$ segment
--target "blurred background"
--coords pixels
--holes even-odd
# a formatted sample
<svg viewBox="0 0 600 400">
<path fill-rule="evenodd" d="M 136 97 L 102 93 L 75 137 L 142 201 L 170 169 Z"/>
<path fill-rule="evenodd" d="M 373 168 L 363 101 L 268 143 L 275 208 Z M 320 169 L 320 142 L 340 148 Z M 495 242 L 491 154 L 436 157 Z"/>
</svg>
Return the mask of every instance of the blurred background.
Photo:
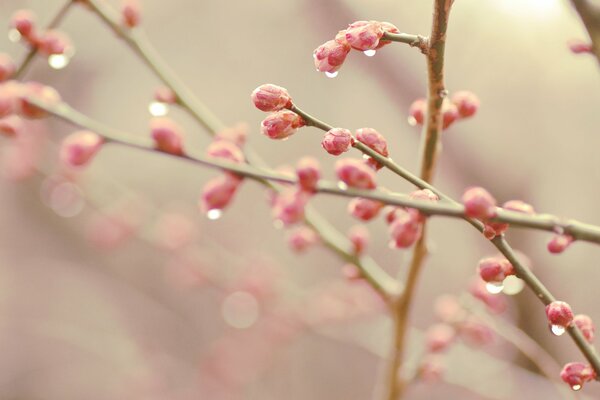
<svg viewBox="0 0 600 400">
<path fill-rule="evenodd" d="M 56 143 L 76 128 L 51 119 L 30 125 L 32 136 L 15 140 L 0 138 L 2 177 L 0 184 L 0 399 L 369 399 L 376 393 L 391 331 L 379 301 L 363 285 L 345 282 L 340 272 L 343 263 L 327 250 L 318 247 L 298 256 L 289 249 L 282 231 L 274 228 L 264 188 L 247 181 L 221 219 L 210 221 L 196 207 L 202 185 L 217 173 L 165 157 L 107 145 L 85 172 L 65 175 L 57 165 Z M 143 26 L 151 42 L 182 79 L 228 126 L 243 122 L 249 125 L 249 143 L 272 167 L 295 163 L 303 154 L 319 158 L 329 179 L 335 160 L 320 149 L 321 131 L 306 128 L 286 142 L 271 142 L 258 132 L 263 115 L 250 104 L 249 93 L 261 83 L 284 85 L 300 107 L 333 125 L 354 129 L 371 126 L 386 136 L 393 160 L 417 172 L 420 130 L 407 124 L 408 106 L 426 91 L 425 60 L 415 48 L 391 44 L 370 58 L 353 51 L 334 80 L 314 70 L 311 51 L 357 19 L 390 21 L 404 32 L 428 35 L 433 1 L 358 0 L 219 1 L 143 0 Z M 597 183 L 600 178 L 598 120 L 600 72 L 593 56 L 570 54 L 567 41 L 586 38 L 582 25 L 565 0 L 459 0 L 454 3 L 448 35 L 446 80 L 449 91 L 472 90 L 482 101 L 477 117 L 454 125 L 442 136 L 444 149 L 435 182 L 439 188 L 457 198 L 471 184 L 487 187 L 500 202 L 521 198 L 540 211 L 600 224 Z M 26 78 L 54 86 L 73 107 L 110 126 L 148 136 L 148 106 L 159 82 L 97 16 L 79 6 L 73 7 L 61 25 L 74 42 L 77 51 L 66 68 L 54 71 L 43 58 L 36 59 Z M 458 344 L 447 354 L 446 371 L 441 382 L 415 383 L 408 394 L 411 399 L 451 398 L 476 399 L 573 398 L 547 380 L 512 346 L 499 338 L 481 349 Z M 431 256 L 424 271 L 411 317 L 414 324 L 408 358 L 414 364 L 423 352 L 419 332 L 436 322 L 433 302 L 440 294 L 461 294 L 467 289 L 479 259 L 495 251 L 479 234 L 461 221 L 434 217 L 430 222 Z M 594 284 L 600 279 L 596 248 L 579 242 L 558 258 L 545 251 L 549 234 L 512 229 L 507 238 L 530 258 L 537 274 L 560 299 L 568 301 L 575 310 L 600 321 Z M 505 318 L 524 330 L 557 361 L 548 367 L 557 377 L 563 363 L 584 360 L 570 339 L 549 334 L 542 306 L 527 289 L 510 299 Z M 411 251 L 389 250 L 386 225 L 380 219 L 368 224 L 372 237 L 369 253 L 392 274 L 405 271 Z M 45 25 L 66 0 L 1 0 L 0 19 L 6 28 L 14 10 L 30 7 Z M 319 195 L 312 202 L 342 233 L 358 222 L 346 213 L 347 200 Z M 173 108 L 169 114 L 185 127 L 187 147 L 202 149 L 211 139 L 182 112 Z M 412 187 L 382 169 L 378 182 L 392 190 L 408 193 Z M 21 61 L 28 49 L 2 35 L 0 50 Z M 592 383 L 582 391 L 591 396 L 600 395 L 600 387 Z M 298 322 L 298 314 L 313 322 L 309 328 Z"/>
</svg>

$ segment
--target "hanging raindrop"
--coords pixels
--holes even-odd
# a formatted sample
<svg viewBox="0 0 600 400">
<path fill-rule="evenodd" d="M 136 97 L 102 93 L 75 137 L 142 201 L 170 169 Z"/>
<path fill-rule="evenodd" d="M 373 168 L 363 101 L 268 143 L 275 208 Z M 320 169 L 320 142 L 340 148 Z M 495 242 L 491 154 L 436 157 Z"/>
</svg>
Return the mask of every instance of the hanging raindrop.
<svg viewBox="0 0 600 400">
<path fill-rule="evenodd" d="M 330 78 L 334 78 L 338 76 L 338 71 L 333 71 L 335 72 L 325 72 L 325 75 Z"/>
<path fill-rule="evenodd" d="M 555 336 L 559 336 L 563 335 L 566 331 L 566 329 L 564 326 L 558 325 L 551 325 L 551 331 Z"/>
<path fill-rule="evenodd" d="M 216 220 L 220 218 L 221 218 L 222 214 L 223 214 L 221 209 L 220 209 L 214 208 L 216 209 L 210 209 L 206 214 L 207 218 L 210 220 Z"/>
<path fill-rule="evenodd" d="M 489 282 L 487 283 L 486 284 L 486 289 L 489 293 L 493 294 L 497 294 L 503 291 L 504 286 L 503 282 Z"/>
<path fill-rule="evenodd" d="M 154 101 L 149 104 L 148 109 L 150 114 L 155 117 L 161 117 L 167 115 L 169 111 L 169 108 L 167 104 L 162 102 L 156 101 Z"/>
<path fill-rule="evenodd" d="M 51 68 L 58 70 L 65 68 L 69 63 L 70 62 L 70 58 L 65 54 L 53 54 L 48 57 L 48 63 Z"/>
<path fill-rule="evenodd" d="M 375 56 L 376 52 L 376 50 L 372 49 L 368 50 L 367 50 L 363 52 L 367 57 L 371 57 Z"/>
<path fill-rule="evenodd" d="M 16 29 L 10 29 L 8 33 L 8 38 L 12 43 L 16 43 L 20 41 L 22 36 L 18 30 Z"/>
<path fill-rule="evenodd" d="M 573 389 L 571 390 L 578 391 L 582 388 L 582 385 L 577 384 L 570 387 Z"/>
<path fill-rule="evenodd" d="M 503 289 L 503 293 L 509 295 L 515 295 L 521 292 L 524 288 L 525 284 L 523 280 L 513 275 L 509 275 L 511 276 L 506 277 L 503 283 L 504 287 Z"/>
</svg>

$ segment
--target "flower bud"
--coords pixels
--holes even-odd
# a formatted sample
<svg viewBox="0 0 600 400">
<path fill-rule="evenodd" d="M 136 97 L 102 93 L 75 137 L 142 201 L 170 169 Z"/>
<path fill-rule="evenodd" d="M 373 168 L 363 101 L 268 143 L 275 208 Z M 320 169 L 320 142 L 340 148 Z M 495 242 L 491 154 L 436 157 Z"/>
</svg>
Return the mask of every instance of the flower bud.
<svg viewBox="0 0 600 400">
<path fill-rule="evenodd" d="M 354 225 L 348 232 L 348 237 L 353 246 L 353 250 L 354 254 L 359 255 L 363 253 L 366 248 L 368 244 L 370 235 L 368 229 L 363 225 Z"/>
<path fill-rule="evenodd" d="M 206 153 L 208 157 L 218 158 L 230 161 L 234 163 L 243 163 L 245 160 L 244 154 L 238 146 L 231 142 L 224 140 L 217 140 L 212 141 L 207 148 Z"/>
<path fill-rule="evenodd" d="M 292 232 L 288 238 L 288 243 L 290 247 L 293 251 L 297 253 L 301 253 L 305 251 L 310 247 L 317 243 L 319 239 L 318 235 L 311 229 L 305 226 L 301 226 L 296 229 Z"/>
<path fill-rule="evenodd" d="M 374 189 L 376 186 L 374 171 L 364 164 L 361 160 L 353 159 L 344 159 L 336 162 L 335 166 L 336 174 L 339 180 L 346 184 L 347 186 L 359 189 Z"/>
<path fill-rule="evenodd" d="M 327 72 L 332 73 L 338 71 L 345 60 L 351 48 L 345 40 L 345 35 L 343 40 L 330 40 L 320 46 L 313 51 L 313 56 L 316 69 L 320 72 Z"/>
<path fill-rule="evenodd" d="M 123 25 L 129 28 L 137 27 L 140 23 L 141 17 L 141 5 L 139 0 L 123 0 L 121 9 L 122 21 Z"/>
<path fill-rule="evenodd" d="M 589 343 L 592 343 L 594 338 L 595 328 L 594 324 L 592 320 L 588 315 L 583 314 L 575 315 L 573 321 L 577 327 L 582 333 L 583 335 Z"/>
<path fill-rule="evenodd" d="M 439 323 L 434 325 L 427 329 L 426 336 L 426 346 L 427 350 L 431 353 L 438 353 L 443 352 L 448 349 L 453 342 L 456 336 L 456 333 L 453 327 L 447 324 L 443 323 Z"/>
<path fill-rule="evenodd" d="M 261 133 L 266 136 L 272 139 L 278 140 L 287 138 L 297 132 L 297 129 L 305 125 L 304 121 L 300 116 L 293 112 L 288 110 L 280 110 L 266 117 L 261 124 Z"/>
<path fill-rule="evenodd" d="M 348 205 L 348 211 L 352 216 L 356 218 L 364 221 L 368 221 L 376 217 L 384 206 L 384 204 L 378 201 L 370 199 L 364 198 L 353 198 Z"/>
<path fill-rule="evenodd" d="M 577 39 L 575 39 L 568 42 L 568 46 L 570 51 L 574 54 L 588 54 L 593 52 L 593 45 L 592 43 Z"/>
<path fill-rule="evenodd" d="M 323 148 L 330 154 L 337 156 L 349 150 L 352 145 L 354 144 L 354 140 L 350 131 L 346 129 L 342 128 L 333 128 L 325 134 L 321 143 Z"/>
<path fill-rule="evenodd" d="M 361 128 L 356 131 L 356 136 L 357 140 L 361 142 L 376 152 L 386 157 L 389 155 L 387 147 L 387 143 L 385 138 L 378 132 L 374 129 L 370 128 Z"/>
<path fill-rule="evenodd" d="M 87 130 L 82 130 L 71 134 L 65 138 L 62 142 L 60 150 L 60 159 L 62 163 L 70 167 L 80 167 L 89 163 L 100 149 L 103 143 L 103 139 L 95 133 Z"/>
<path fill-rule="evenodd" d="M 546 313 L 548 320 L 551 325 L 555 325 L 560 326 L 566 328 L 570 326 L 574 318 L 574 316 L 570 306 L 568 303 L 561 301 L 554 301 L 546 306 Z"/>
<path fill-rule="evenodd" d="M 565 365 L 562 370 L 560 374 L 561 379 L 566 383 L 574 390 L 576 391 L 581 389 L 584 383 L 592 380 L 596 378 L 596 374 L 592 367 L 588 365 L 578 362 L 572 362 Z"/>
<path fill-rule="evenodd" d="M 151 135 L 155 143 L 155 148 L 160 151 L 171 154 L 178 155 L 183 155 L 183 149 L 182 145 L 183 141 L 183 130 L 176 122 L 169 118 L 165 117 L 157 117 L 151 119 L 150 124 Z"/>
<path fill-rule="evenodd" d="M 311 157 L 302 157 L 297 164 L 296 173 L 299 185 L 302 190 L 309 192 L 314 192 L 316 188 L 321 175 L 319 162 L 315 159 Z"/>
<path fill-rule="evenodd" d="M 505 258 L 489 257 L 480 260 L 479 263 L 478 268 L 480 276 L 485 282 L 501 282 L 509 275 L 513 275 L 514 271 L 512 265 Z"/>
<path fill-rule="evenodd" d="M 20 110 L 21 99 L 22 89 L 22 85 L 15 81 L 9 81 L 0 83 L 0 118 L 8 117 L 16 113 Z"/>
<path fill-rule="evenodd" d="M 443 125 L 442 129 L 446 129 L 452 125 L 459 117 L 459 111 L 456 105 L 444 98 L 441 111 L 442 113 Z"/>
<path fill-rule="evenodd" d="M 251 94 L 251 98 L 255 106 L 261 111 L 270 112 L 278 111 L 291 106 L 292 102 L 291 98 L 288 92 L 285 88 L 271 84 L 265 84 L 256 88 Z"/>
<path fill-rule="evenodd" d="M 61 98 L 58 92 L 53 88 L 37 82 L 28 82 L 21 85 L 19 90 L 20 96 L 20 104 L 18 110 L 21 116 L 28 118 L 34 119 L 46 117 L 49 113 L 47 111 L 32 104 L 29 100 L 30 98 L 49 106 L 55 106 L 61 102 Z"/>
<path fill-rule="evenodd" d="M 385 34 L 386 33 L 399 33 L 399 29 L 394 25 L 388 22 L 380 22 L 382 28 Z M 375 49 L 379 49 L 382 47 L 391 43 L 391 41 L 387 40 L 380 40 L 378 45 Z"/>
<path fill-rule="evenodd" d="M 465 215 L 469 217 L 476 218 L 483 220 L 494 217 L 496 214 L 496 200 L 484 189 L 480 187 L 471 187 L 464 192 L 462 199 L 462 201 L 465 207 Z"/>
<path fill-rule="evenodd" d="M 345 32 L 345 37 L 349 45 L 356 50 L 364 51 L 378 48 L 379 41 L 383 35 L 383 28 L 381 23 L 376 21 L 357 21 L 349 25 Z"/>
<path fill-rule="evenodd" d="M 479 107 L 480 103 L 478 97 L 474 93 L 467 91 L 458 91 L 451 97 L 451 101 L 457 108 L 460 118 L 468 118 L 474 115 L 477 111 Z"/>
<path fill-rule="evenodd" d="M 0 82 L 8 80 L 16 71 L 16 67 L 13 60 L 9 55 L 4 53 L 0 53 Z"/>
<path fill-rule="evenodd" d="M 31 10 L 23 9 L 24 10 L 19 10 L 14 13 L 11 19 L 11 26 L 19 32 L 21 36 L 31 42 L 34 39 L 35 33 L 36 18 L 34 14 Z"/>
<path fill-rule="evenodd" d="M 413 126 L 418 125 L 423 125 L 426 116 L 427 110 L 427 103 L 425 99 L 416 99 L 411 105 L 409 109 L 409 124 Z"/>
<path fill-rule="evenodd" d="M 305 207 L 308 201 L 309 196 L 303 191 L 293 188 L 289 188 L 277 194 L 272 210 L 272 214 L 275 220 L 281 221 L 284 226 L 290 226 L 303 220 L 304 218 Z"/>
<path fill-rule="evenodd" d="M 221 210 L 228 206 L 232 200 L 242 180 L 230 174 L 224 174 L 208 181 L 203 188 L 199 204 L 200 209 L 203 213 L 207 213 L 212 210 Z"/>
<path fill-rule="evenodd" d="M 16 135 L 24 129 L 24 123 L 22 119 L 16 115 L 11 115 L 0 119 L 0 134 L 5 136 L 12 137 Z"/>
<path fill-rule="evenodd" d="M 41 53 L 47 56 L 54 55 L 65 54 L 72 46 L 71 40 L 64 32 L 55 30 L 50 30 L 43 33 L 39 39 L 38 48 Z"/>
<path fill-rule="evenodd" d="M 235 144 L 241 149 L 245 144 L 247 139 L 249 129 L 247 123 L 238 123 L 228 128 L 226 128 L 220 131 L 215 135 L 215 139 L 220 140 L 224 140 L 229 141 Z"/>
<path fill-rule="evenodd" d="M 555 235 L 550 241 L 547 246 L 548 251 L 553 254 L 557 254 L 561 253 L 569 247 L 574 240 L 573 236 L 562 234 L 564 235 Z"/>
<path fill-rule="evenodd" d="M 422 226 L 415 214 L 411 213 L 404 209 L 399 208 L 394 211 L 394 218 L 389 227 L 389 232 L 392 239 L 391 246 L 398 248 L 407 248 L 413 245 L 420 237 L 422 230 Z"/>
<path fill-rule="evenodd" d="M 155 100 L 162 103 L 169 104 L 173 104 L 177 102 L 177 97 L 175 93 L 168 87 L 164 86 L 160 86 L 155 89 L 154 96 L 154 100 Z"/>
</svg>

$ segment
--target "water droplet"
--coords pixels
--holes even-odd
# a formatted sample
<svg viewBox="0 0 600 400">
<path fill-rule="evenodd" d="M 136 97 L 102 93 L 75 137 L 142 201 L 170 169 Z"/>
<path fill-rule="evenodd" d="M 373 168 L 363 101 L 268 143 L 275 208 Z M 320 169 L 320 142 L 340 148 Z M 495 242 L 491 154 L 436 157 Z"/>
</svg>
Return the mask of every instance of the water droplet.
<svg viewBox="0 0 600 400">
<path fill-rule="evenodd" d="M 411 126 L 416 126 L 417 124 L 417 120 L 413 116 L 409 116 L 407 120 L 408 120 L 408 124 Z"/>
<path fill-rule="evenodd" d="M 371 57 L 375 56 L 376 52 L 376 50 L 374 49 L 370 49 L 368 50 L 367 50 L 363 52 L 367 57 Z"/>
<path fill-rule="evenodd" d="M 251 293 L 244 291 L 236 291 L 225 298 L 221 308 L 222 316 L 226 323 L 232 327 L 239 329 L 245 329 L 250 327 L 258 320 L 260 313 L 259 303 Z"/>
<path fill-rule="evenodd" d="M 571 386 L 572 390 L 577 391 L 579 391 L 582 387 L 582 385 L 576 384 L 577 385 L 573 385 Z"/>
<path fill-rule="evenodd" d="M 14 29 L 9 30 L 8 34 L 8 38 L 12 43 L 16 43 L 20 41 L 22 36 L 18 30 L 13 28 Z"/>
<path fill-rule="evenodd" d="M 504 287 L 503 282 L 489 282 L 487 283 L 486 284 L 486 289 L 489 293 L 494 294 L 496 294 L 501 293 Z"/>
<path fill-rule="evenodd" d="M 504 287 L 502 292 L 507 295 L 515 295 L 521 292 L 524 288 L 525 284 L 523 280 L 513 275 L 509 275 L 503 282 Z"/>
<path fill-rule="evenodd" d="M 348 189 L 348 185 L 345 183 L 341 181 L 337 183 L 337 187 L 341 190 L 346 190 Z"/>
<path fill-rule="evenodd" d="M 161 117 L 167 115 L 169 111 L 169 108 L 167 104 L 162 102 L 156 101 L 154 101 L 149 104 L 148 109 L 150 114 L 155 117 Z"/>
<path fill-rule="evenodd" d="M 338 76 L 338 71 L 333 71 L 335 72 L 325 72 L 325 75 L 330 78 L 334 78 Z"/>
<path fill-rule="evenodd" d="M 48 63 L 51 68 L 58 70 L 65 68 L 69 63 L 70 61 L 70 57 L 69 57 L 65 54 L 53 54 L 48 57 Z"/>
<path fill-rule="evenodd" d="M 214 208 L 216 209 L 212 209 L 207 212 L 206 215 L 209 220 L 215 220 L 220 219 L 223 213 L 221 209 L 220 209 Z"/>
<path fill-rule="evenodd" d="M 560 336 L 562 335 L 566 332 L 566 328 L 560 325 L 551 325 L 550 330 L 551 328 L 551 332 L 556 336 Z"/>
</svg>

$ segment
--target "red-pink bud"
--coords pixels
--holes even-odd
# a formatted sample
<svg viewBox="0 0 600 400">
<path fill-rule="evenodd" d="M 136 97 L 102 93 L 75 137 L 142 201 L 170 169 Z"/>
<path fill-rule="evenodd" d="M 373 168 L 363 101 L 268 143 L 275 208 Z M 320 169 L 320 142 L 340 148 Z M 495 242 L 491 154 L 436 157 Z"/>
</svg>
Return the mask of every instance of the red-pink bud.
<svg viewBox="0 0 600 400">
<path fill-rule="evenodd" d="M 583 335 L 589 343 L 592 343 L 594 338 L 595 328 L 594 324 L 592 320 L 588 315 L 583 314 L 575 315 L 573 321 L 577 327 L 582 333 Z"/>
<path fill-rule="evenodd" d="M 536 213 L 534 209 L 531 205 L 520 200 L 511 200 L 506 202 L 505 202 L 502 207 L 502 208 L 510 211 L 519 212 L 526 214 L 532 215 Z"/>
<path fill-rule="evenodd" d="M 562 380 L 570 386 L 573 390 L 577 391 L 581 389 L 584 383 L 592 380 L 596 378 L 596 374 L 592 367 L 583 363 L 577 362 L 572 362 L 565 365 L 562 370 L 560 374 Z"/>
<path fill-rule="evenodd" d="M 478 97 L 474 93 L 467 91 L 459 91 L 454 94 L 451 98 L 452 103 L 457 107 L 458 113 L 461 118 L 467 118 L 473 116 L 477 111 L 479 107 L 480 103 Z"/>
<path fill-rule="evenodd" d="M 434 353 L 439 353 L 444 351 L 448 349 L 453 342 L 456 336 L 455 329 L 451 326 L 447 324 L 443 323 L 439 323 L 434 325 L 427 329 L 426 336 L 426 347 L 429 352 Z"/>
<path fill-rule="evenodd" d="M 383 28 L 381 23 L 376 21 L 357 21 L 349 25 L 345 32 L 345 37 L 349 45 L 356 50 L 364 51 L 378 48 L 379 41 L 383 35 Z"/>
<path fill-rule="evenodd" d="M 13 60 L 9 55 L 4 53 L 0 53 L 0 82 L 7 80 L 15 73 L 16 67 Z"/>
<path fill-rule="evenodd" d="M 423 190 L 418 190 L 408 194 L 411 199 L 427 201 L 435 202 L 439 201 L 439 197 L 429 189 L 421 189 Z M 412 213 L 416 214 L 417 218 L 422 222 L 425 220 L 426 216 L 416 209 L 407 209 Z M 394 216 L 389 216 L 392 218 Z"/>
<path fill-rule="evenodd" d="M 487 326 L 475 318 L 467 318 L 466 320 L 462 321 L 458 327 L 459 333 L 462 339 L 469 345 L 478 347 L 490 344 L 494 341 L 494 334 L 490 327 Z"/>
<path fill-rule="evenodd" d="M 28 82 L 20 85 L 20 105 L 18 111 L 21 116 L 34 119 L 46 117 L 48 112 L 32 104 L 29 100 L 29 97 L 48 106 L 55 106 L 61 102 L 61 98 L 58 92 L 53 88 L 37 82 Z"/>
<path fill-rule="evenodd" d="M 362 273 L 361 271 L 356 265 L 352 264 L 345 264 L 342 268 L 342 275 L 348 280 L 352 281 L 361 280 L 364 278 Z"/>
<path fill-rule="evenodd" d="M 462 200 L 465 207 L 465 215 L 469 217 L 481 219 L 483 220 L 494 217 L 496 214 L 496 200 L 484 189 L 480 187 L 472 187 L 467 189 L 463 195 Z"/>
<path fill-rule="evenodd" d="M 16 113 L 16 112 L 20 111 L 21 98 L 22 90 L 22 85 L 15 81 L 8 81 L 6 82 L 0 83 L 0 118 L 6 117 Z"/>
<path fill-rule="evenodd" d="M 374 129 L 370 128 L 361 128 L 356 131 L 356 139 L 364 144 L 376 152 L 386 157 L 389 155 L 387 147 L 387 143 L 385 138 L 378 132 Z"/>
<path fill-rule="evenodd" d="M 407 248 L 413 245 L 420 237 L 422 230 L 422 225 L 419 221 L 418 217 L 413 213 L 401 208 L 397 208 L 394 213 L 394 219 L 389 227 L 389 231 L 392 241 L 390 245 L 399 248 Z"/>
<path fill-rule="evenodd" d="M 288 110 L 281 110 L 267 116 L 261 123 L 261 133 L 269 138 L 278 140 L 287 138 L 297 132 L 297 129 L 305 125 L 304 121 L 300 116 L 293 112 Z"/>
<path fill-rule="evenodd" d="M 484 229 L 483 234 L 487 239 L 491 240 L 498 236 L 502 235 L 508 228 L 509 224 L 501 222 L 486 222 L 484 225 Z"/>
<path fill-rule="evenodd" d="M 230 161 L 234 163 L 243 163 L 245 159 L 244 155 L 240 148 L 235 144 L 231 142 L 224 140 L 219 140 L 217 139 L 210 143 L 206 151 L 206 155 L 210 157 L 222 159 Z"/>
<path fill-rule="evenodd" d="M 285 226 L 292 225 L 301 221 L 304 219 L 304 212 L 309 196 L 306 192 L 293 188 L 289 188 L 277 194 L 272 210 L 272 214 L 275 220 L 280 221 Z"/>
<path fill-rule="evenodd" d="M 388 22 L 381 22 L 382 30 L 383 28 L 384 33 L 399 33 L 399 29 L 394 25 Z M 391 43 L 391 41 L 387 40 L 380 40 L 378 45 L 376 49 L 378 49 L 386 45 Z"/>
<path fill-rule="evenodd" d="M 568 42 L 568 46 L 571 52 L 575 54 L 588 54 L 593 52 L 593 44 L 579 39 L 574 39 Z"/>
<path fill-rule="evenodd" d="M 442 321 L 451 324 L 463 319 L 465 316 L 465 310 L 460 303 L 457 297 L 453 295 L 440 295 L 442 296 L 437 297 L 434 303 L 434 311 L 436 316 Z"/>
<path fill-rule="evenodd" d="M 251 94 L 251 98 L 255 106 L 261 111 L 270 112 L 278 111 L 291 106 L 292 104 L 292 100 L 288 92 L 285 88 L 271 84 L 265 84 L 256 88 Z"/>
<path fill-rule="evenodd" d="M 412 126 L 419 125 L 423 125 L 426 116 L 427 110 L 427 103 L 425 99 L 416 99 L 411 105 L 409 109 L 409 124 Z"/>
<path fill-rule="evenodd" d="M 378 201 L 370 199 L 362 198 L 353 198 L 348 205 L 348 212 L 356 218 L 364 221 L 368 221 L 376 217 L 384 206 L 384 204 Z"/>
<path fill-rule="evenodd" d="M 339 180 L 346 184 L 347 186 L 360 189 L 374 189 L 376 186 L 375 175 L 374 171 L 364 164 L 362 160 L 352 159 L 344 159 L 342 160 L 338 160 L 335 165 L 336 174 Z"/>
<path fill-rule="evenodd" d="M 31 10 L 23 9 L 24 10 L 19 10 L 14 13 L 11 19 L 11 26 L 19 32 L 21 36 L 30 41 L 34 38 L 35 32 L 36 18 L 34 14 Z"/>
<path fill-rule="evenodd" d="M 0 119 L 0 134 L 10 137 L 12 137 L 16 135 L 23 130 L 24 126 L 23 120 L 19 117 L 15 115 L 11 115 Z"/>
<path fill-rule="evenodd" d="M 370 235 L 368 229 L 363 225 L 354 225 L 348 232 L 348 237 L 353 246 L 353 250 L 354 254 L 359 255 L 363 253 L 367 246 L 369 241 Z"/>
<path fill-rule="evenodd" d="M 446 129 L 452 125 L 459 117 L 459 111 L 456 105 L 446 99 L 445 98 L 441 108 L 443 123 L 443 129 Z"/>
<path fill-rule="evenodd" d="M 326 42 L 314 50 L 313 55 L 315 66 L 318 71 L 332 73 L 338 70 L 345 60 L 351 48 L 345 40 L 345 35 L 343 40 L 331 40 Z"/>
<path fill-rule="evenodd" d="M 103 143 L 103 139 L 94 132 L 84 130 L 82 131 L 78 131 L 67 136 L 62 142 L 60 150 L 60 158 L 61 162 L 70 167 L 80 167 L 88 164 L 100 149 Z"/>
<path fill-rule="evenodd" d="M 321 143 L 323 148 L 330 154 L 337 156 L 349 150 L 352 145 L 354 144 L 354 140 L 350 131 L 346 129 L 342 128 L 333 128 L 326 133 L 323 138 Z"/>
<path fill-rule="evenodd" d="M 169 118 L 165 117 L 157 117 L 151 119 L 150 124 L 151 135 L 155 143 L 155 148 L 163 152 L 176 155 L 179 155 L 183 154 L 183 130 L 176 122 Z"/>
<path fill-rule="evenodd" d="M 212 210 L 221 210 L 228 206 L 232 200 L 242 180 L 230 174 L 224 174 L 208 181 L 203 188 L 199 204 L 200 209 L 203 213 L 207 213 Z"/>
<path fill-rule="evenodd" d="M 139 0 L 123 0 L 121 10 L 123 25 L 129 28 L 135 27 L 139 25 L 141 20 L 141 5 Z"/>
<path fill-rule="evenodd" d="M 568 248 L 574 240 L 573 236 L 568 235 L 564 234 L 562 235 L 555 235 L 550 241 L 547 246 L 548 251 L 553 254 L 557 254 L 561 253 Z"/>
<path fill-rule="evenodd" d="M 489 258 L 480 259 L 478 267 L 480 276 L 485 282 L 502 282 L 506 277 L 506 276 L 514 274 L 514 271 L 512 266 L 509 261 L 503 258 L 489 257 Z"/>
<path fill-rule="evenodd" d="M 298 183 L 302 190 L 309 192 L 314 192 L 316 188 L 321 175 L 319 162 L 315 159 L 311 157 L 302 157 L 298 162 L 296 170 L 296 174 L 298 179 Z"/>
<path fill-rule="evenodd" d="M 226 140 L 231 142 L 235 144 L 241 149 L 245 144 L 247 139 L 249 127 L 246 123 L 241 122 L 234 125 L 232 127 L 226 128 L 220 131 L 215 135 L 215 139 L 222 140 Z"/>
<path fill-rule="evenodd" d="M 70 38 L 64 32 L 55 30 L 50 30 L 43 33 L 39 39 L 38 46 L 39 51 L 46 56 L 53 55 L 61 54 L 65 54 L 69 48 L 72 48 L 72 44 Z"/>
<path fill-rule="evenodd" d="M 554 301 L 546 306 L 546 313 L 548 320 L 551 325 L 555 325 L 560 326 L 566 328 L 570 326 L 573 320 L 574 316 L 570 306 L 568 303 L 561 301 Z"/>
<path fill-rule="evenodd" d="M 310 247 L 317 243 L 319 239 L 318 235 L 311 229 L 305 226 L 301 226 L 292 231 L 288 239 L 288 243 L 292 250 L 298 253 L 301 253 L 305 251 Z"/>
<path fill-rule="evenodd" d="M 158 101 L 159 102 L 169 104 L 173 104 L 177 102 L 177 97 L 175 93 L 168 87 L 164 86 L 160 86 L 155 89 L 154 96 L 154 100 Z"/>
</svg>

